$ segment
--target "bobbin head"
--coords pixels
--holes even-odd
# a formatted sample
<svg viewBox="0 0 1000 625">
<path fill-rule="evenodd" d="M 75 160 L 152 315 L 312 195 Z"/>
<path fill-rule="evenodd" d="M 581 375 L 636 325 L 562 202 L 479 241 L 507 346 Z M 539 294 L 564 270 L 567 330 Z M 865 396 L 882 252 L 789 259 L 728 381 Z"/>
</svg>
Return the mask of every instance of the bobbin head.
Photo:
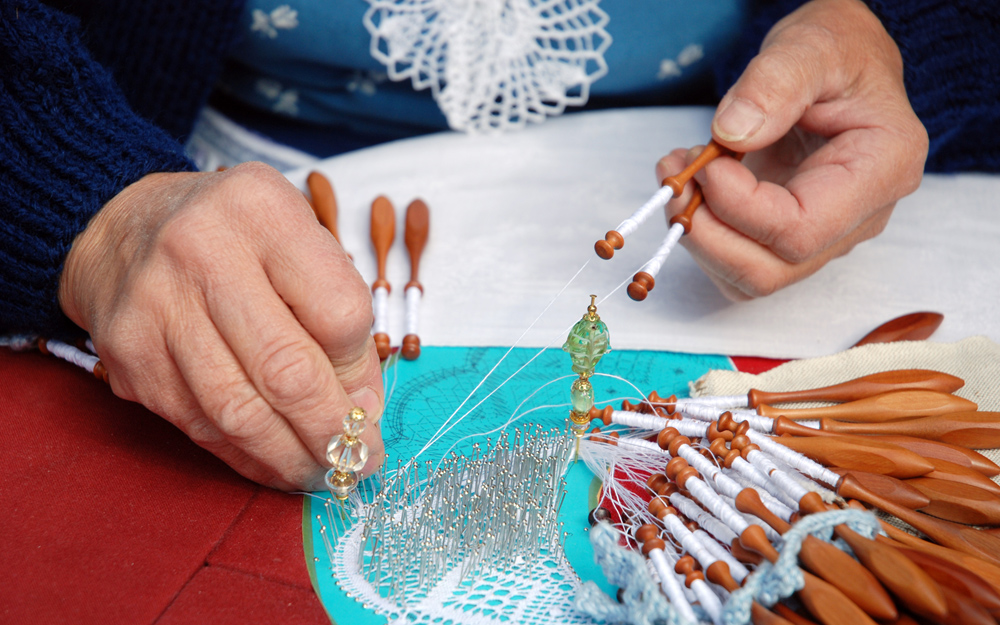
<svg viewBox="0 0 1000 625">
<path fill-rule="evenodd" d="M 420 338 L 415 334 L 406 334 L 403 339 L 402 346 L 400 350 L 401 355 L 404 359 L 412 361 L 419 357 L 421 351 Z"/>
<path fill-rule="evenodd" d="M 595 251 L 600 258 L 607 260 L 613 257 L 615 250 L 623 249 L 624 239 L 621 234 L 614 230 L 607 232 L 603 240 L 598 240 L 595 244 Z"/>
<path fill-rule="evenodd" d="M 671 441 L 679 435 L 679 431 L 672 427 L 666 427 L 660 431 L 657 436 L 657 444 L 662 449 L 668 449 Z"/>
<path fill-rule="evenodd" d="M 391 352 L 391 348 L 389 336 L 385 333 L 375 333 L 373 337 L 375 342 L 377 352 L 380 360 L 386 360 L 389 356 Z"/>
<path fill-rule="evenodd" d="M 655 283 L 654 277 L 646 271 L 640 271 L 635 274 L 632 282 L 627 288 L 627 292 L 630 298 L 636 301 L 643 301 L 648 296 L 648 292 L 654 289 Z"/>
<path fill-rule="evenodd" d="M 654 524 L 644 524 L 635 530 L 635 538 L 640 542 L 644 543 L 653 538 L 659 537 L 659 530 Z"/>
</svg>

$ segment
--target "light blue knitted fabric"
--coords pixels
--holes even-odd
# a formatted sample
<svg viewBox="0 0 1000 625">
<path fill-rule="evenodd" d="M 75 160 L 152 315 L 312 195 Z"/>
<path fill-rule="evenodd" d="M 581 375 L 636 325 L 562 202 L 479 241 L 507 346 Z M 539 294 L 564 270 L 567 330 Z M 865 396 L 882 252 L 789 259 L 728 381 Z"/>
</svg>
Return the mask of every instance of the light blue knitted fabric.
<svg viewBox="0 0 1000 625">
<path fill-rule="evenodd" d="M 607 596 L 592 582 L 585 583 L 578 592 L 575 601 L 576 608 L 596 620 L 637 625 L 688 625 L 660 592 L 658 586 L 649 574 L 641 554 L 618 545 L 618 532 L 605 522 L 591 528 L 590 537 L 596 560 L 610 583 L 623 589 L 623 602 L 619 603 Z M 863 536 L 872 537 L 879 532 L 879 522 L 873 513 L 856 510 L 839 510 L 806 516 L 783 535 L 784 543 L 776 564 L 764 562 L 746 579 L 743 586 L 732 594 L 724 607 L 722 618 L 723 625 L 745 625 L 750 622 L 750 611 L 753 601 L 768 606 L 790 596 L 805 584 L 797 559 L 803 540 L 810 534 L 829 542 L 834 527 L 844 523 Z"/>
<path fill-rule="evenodd" d="M 590 539 L 596 560 L 610 583 L 623 589 L 623 602 L 619 603 L 601 591 L 594 582 L 586 582 L 577 593 L 574 606 L 580 611 L 599 621 L 640 625 L 694 625 L 683 619 L 677 610 L 672 607 L 653 580 L 645 566 L 644 559 L 638 552 L 618 546 L 619 533 L 608 523 L 599 523 L 590 529 Z"/>
</svg>

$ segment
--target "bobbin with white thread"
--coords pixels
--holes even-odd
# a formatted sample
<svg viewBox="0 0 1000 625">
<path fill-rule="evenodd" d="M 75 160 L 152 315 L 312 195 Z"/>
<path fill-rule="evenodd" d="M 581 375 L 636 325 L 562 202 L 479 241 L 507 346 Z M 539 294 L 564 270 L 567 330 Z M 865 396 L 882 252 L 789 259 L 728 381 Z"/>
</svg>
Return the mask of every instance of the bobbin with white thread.
<svg viewBox="0 0 1000 625">
<path fill-rule="evenodd" d="M 391 203 L 385 196 L 378 196 L 371 204 L 371 238 L 376 254 L 378 275 L 372 287 L 374 320 L 373 331 L 376 347 L 380 360 L 385 360 L 392 351 L 388 332 L 388 296 L 392 288 L 386 278 L 386 266 L 387 256 L 395 236 L 395 213 Z"/>
<path fill-rule="evenodd" d="M 604 239 L 595 242 L 595 251 L 599 257 L 606 260 L 613 257 L 615 251 L 623 248 L 625 238 L 633 233 L 659 208 L 663 208 L 671 198 L 680 196 L 687 182 L 710 161 L 722 155 L 738 156 L 736 153 L 720 145 L 713 138 L 691 163 L 676 175 L 665 178 L 657 192 L 629 217 L 620 223 L 615 230 L 608 231 Z M 681 224 L 685 232 L 690 230 L 690 219 Z"/>
<path fill-rule="evenodd" d="M 683 590 L 674 573 L 672 565 L 667 561 L 664 553 L 665 543 L 658 535 L 658 531 L 653 525 L 643 525 L 635 531 L 635 539 L 641 543 L 641 552 L 647 556 L 654 567 L 661 582 L 661 587 L 673 606 L 678 610 L 688 622 L 697 623 L 698 621 L 691 606 L 684 595 Z"/>
<path fill-rule="evenodd" d="M 418 334 L 420 301 L 423 295 L 423 287 L 419 280 L 419 262 L 428 238 L 429 230 L 429 210 L 425 202 L 419 199 L 414 199 L 407 208 L 404 235 L 404 241 L 410 257 L 411 275 L 405 290 L 405 325 L 406 329 L 401 348 L 401 354 L 404 359 L 415 360 L 420 354 L 420 340 Z"/>
</svg>

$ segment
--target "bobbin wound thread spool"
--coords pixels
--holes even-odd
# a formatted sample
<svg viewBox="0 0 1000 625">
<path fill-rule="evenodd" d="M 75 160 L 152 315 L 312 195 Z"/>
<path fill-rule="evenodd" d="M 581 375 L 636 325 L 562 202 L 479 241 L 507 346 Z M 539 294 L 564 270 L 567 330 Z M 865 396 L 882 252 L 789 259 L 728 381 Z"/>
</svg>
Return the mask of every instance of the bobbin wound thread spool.
<svg viewBox="0 0 1000 625">
<path fill-rule="evenodd" d="M 562 348 L 565 352 L 569 353 L 572 361 L 572 370 L 580 376 L 571 386 L 571 429 L 578 439 L 583 436 L 591 420 L 590 412 L 594 405 L 594 394 L 590 379 L 598 362 L 610 349 L 608 328 L 597 313 L 596 295 L 591 295 L 591 303 L 583 317 L 573 326 Z"/>
<path fill-rule="evenodd" d="M 359 439 L 366 426 L 366 413 L 363 408 L 353 407 L 343 419 L 343 433 L 332 437 L 327 447 L 326 457 L 332 467 L 325 476 L 326 485 L 333 496 L 342 501 L 346 499 L 358 483 L 358 474 L 363 468 L 369 456 L 368 446 Z"/>
<path fill-rule="evenodd" d="M 424 291 L 419 279 L 419 262 L 428 238 L 429 230 L 429 209 L 421 199 L 414 199 L 407 208 L 404 236 L 404 241 L 410 257 L 411 275 L 405 290 L 406 316 L 406 333 L 402 341 L 401 354 L 405 360 L 415 360 L 420 354 L 420 340 L 418 334 L 419 305 Z"/>
</svg>

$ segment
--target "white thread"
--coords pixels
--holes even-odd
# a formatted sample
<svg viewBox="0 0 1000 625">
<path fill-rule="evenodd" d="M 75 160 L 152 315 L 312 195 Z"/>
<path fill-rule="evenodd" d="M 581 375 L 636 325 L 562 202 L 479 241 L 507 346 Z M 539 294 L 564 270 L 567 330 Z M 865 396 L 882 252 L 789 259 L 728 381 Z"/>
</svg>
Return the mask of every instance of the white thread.
<svg viewBox="0 0 1000 625">
<path fill-rule="evenodd" d="M 839 481 L 840 476 L 807 457 L 781 445 L 765 434 L 751 430 L 747 434 L 751 441 L 759 446 L 761 450 L 773 456 L 814 479 L 835 488 Z"/>
<path fill-rule="evenodd" d="M 617 442 L 617 446 L 636 451 L 648 453 L 657 453 L 666 455 L 670 455 L 667 451 L 660 448 L 657 444 L 647 440 L 632 438 L 620 438 Z"/>
<path fill-rule="evenodd" d="M 478 390 L 509 355 L 520 342 L 583 271 L 590 262 L 589 258 L 550 301 L 537 317 L 522 333 L 484 377 L 472 390 L 432 436 L 419 452 L 412 457 L 408 464 L 412 463 L 440 438 L 445 435 L 480 405 L 487 400 L 521 371 L 537 358 L 560 337 L 555 337 L 532 357 L 479 402 L 463 414 L 453 423 L 451 422 L 462 408 L 475 394 Z M 565 336 L 572 327 L 571 324 L 561 335 Z"/>
<path fill-rule="evenodd" d="M 671 604 L 681 612 L 687 622 L 692 623 L 698 622 L 693 610 L 684 596 L 684 592 L 662 550 L 658 549 L 649 550 L 648 556 L 658 574 L 664 592 L 670 600 Z"/>
<path fill-rule="evenodd" d="M 51 339 L 46 342 L 47 349 L 54 355 L 60 358 L 76 365 L 92 373 L 95 366 L 99 360 L 97 357 L 82 351 L 61 341 Z"/>
<path fill-rule="evenodd" d="M 688 419 L 672 419 L 667 422 L 668 427 L 674 428 L 681 434 L 690 438 L 696 437 L 703 438 L 707 435 L 707 431 L 709 427 L 709 423 Z"/>
<path fill-rule="evenodd" d="M 710 406 L 692 404 L 681 407 L 678 411 L 685 416 L 702 421 L 717 421 L 721 413 L 719 410 Z"/>
<path fill-rule="evenodd" d="M 714 594 L 705 581 L 701 579 L 696 579 L 692 581 L 691 587 L 698 599 L 701 606 L 709 615 L 715 625 L 721 625 L 722 609 L 722 605 L 718 596 Z"/>
<path fill-rule="evenodd" d="M 641 430 L 658 431 L 670 426 L 669 420 L 663 418 L 663 417 L 628 411 L 612 411 L 611 420 L 614 423 Z"/>
<path fill-rule="evenodd" d="M 718 559 L 724 561 L 728 566 L 732 577 L 740 584 L 749 573 L 744 565 L 737 560 L 721 545 L 706 532 L 702 529 L 698 529 L 693 532 L 699 539 L 704 547 L 714 556 Z"/>
<path fill-rule="evenodd" d="M 712 396 L 692 398 L 683 398 L 677 400 L 676 405 L 679 409 L 687 405 L 698 405 L 722 409 L 737 408 L 743 408 L 747 406 L 747 397 L 744 395 L 732 395 L 730 396 Z"/>
<path fill-rule="evenodd" d="M 788 494 L 767 477 L 766 473 L 762 471 L 740 456 L 737 456 L 732 463 L 732 469 L 751 483 L 765 490 L 788 507 L 797 509 L 797 501 L 792 499 Z M 787 521 L 787 517 L 783 517 Z"/>
<path fill-rule="evenodd" d="M 86 348 L 94 355 L 98 355 L 97 351 L 91 339 L 91 338 L 88 337 L 85 341 Z"/>
<path fill-rule="evenodd" d="M 768 475 L 771 480 L 791 498 L 797 502 L 809 492 L 789 475 L 785 472 L 777 468 L 776 466 L 763 452 L 755 450 L 748 454 L 748 459 Z"/>
<path fill-rule="evenodd" d="M 422 296 L 422 292 L 420 288 L 416 286 L 410 286 L 405 291 L 405 333 L 408 335 L 419 335 L 419 307 Z"/>
<path fill-rule="evenodd" d="M 663 208 L 666 204 L 673 196 L 673 190 L 668 186 L 662 186 L 638 209 L 633 214 L 618 225 L 615 230 L 624 238 L 629 236 L 659 208 Z"/>
<path fill-rule="evenodd" d="M 691 477 L 686 482 L 686 489 L 713 514 L 737 534 L 741 534 L 749 525 L 747 520 L 713 491 L 700 479 Z"/>
<path fill-rule="evenodd" d="M 33 347 L 38 337 L 35 335 L 9 335 L 0 337 L 0 346 L 4 346 L 8 347 L 13 351 L 24 351 Z"/>
<path fill-rule="evenodd" d="M 679 493 L 673 493 L 669 498 L 670 503 L 686 517 L 695 521 L 719 541 L 726 544 L 730 544 L 739 537 L 727 526 L 701 508 L 692 500 Z"/>
<path fill-rule="evenodd" d="M 374 319 L 373 328 L 373 333 L 378 334 L 387 334 L 389 329 L 388 316 L 388 301 L 389 291 L 384 287 L 381 286 L 374 289 L 372 298 Z"/>
<path fill-rule="evenodd" d="M 676 515 L 670 514 L 666 514 L 662 520 L 668 530 L 681 544 L 687 552 L 691 554 L 702 566 L 703 569 L 706 569 L 717 560 L 684 525 Z"/>
<path fill-rule="evenodd" d="M 666 237 L 651 259 L 644 265 L 641 270 L 655 277 L 659 272 L 670 253 L 684 233 L 684 226 L 678 223 L 671 226 Z"/>
</svg>

